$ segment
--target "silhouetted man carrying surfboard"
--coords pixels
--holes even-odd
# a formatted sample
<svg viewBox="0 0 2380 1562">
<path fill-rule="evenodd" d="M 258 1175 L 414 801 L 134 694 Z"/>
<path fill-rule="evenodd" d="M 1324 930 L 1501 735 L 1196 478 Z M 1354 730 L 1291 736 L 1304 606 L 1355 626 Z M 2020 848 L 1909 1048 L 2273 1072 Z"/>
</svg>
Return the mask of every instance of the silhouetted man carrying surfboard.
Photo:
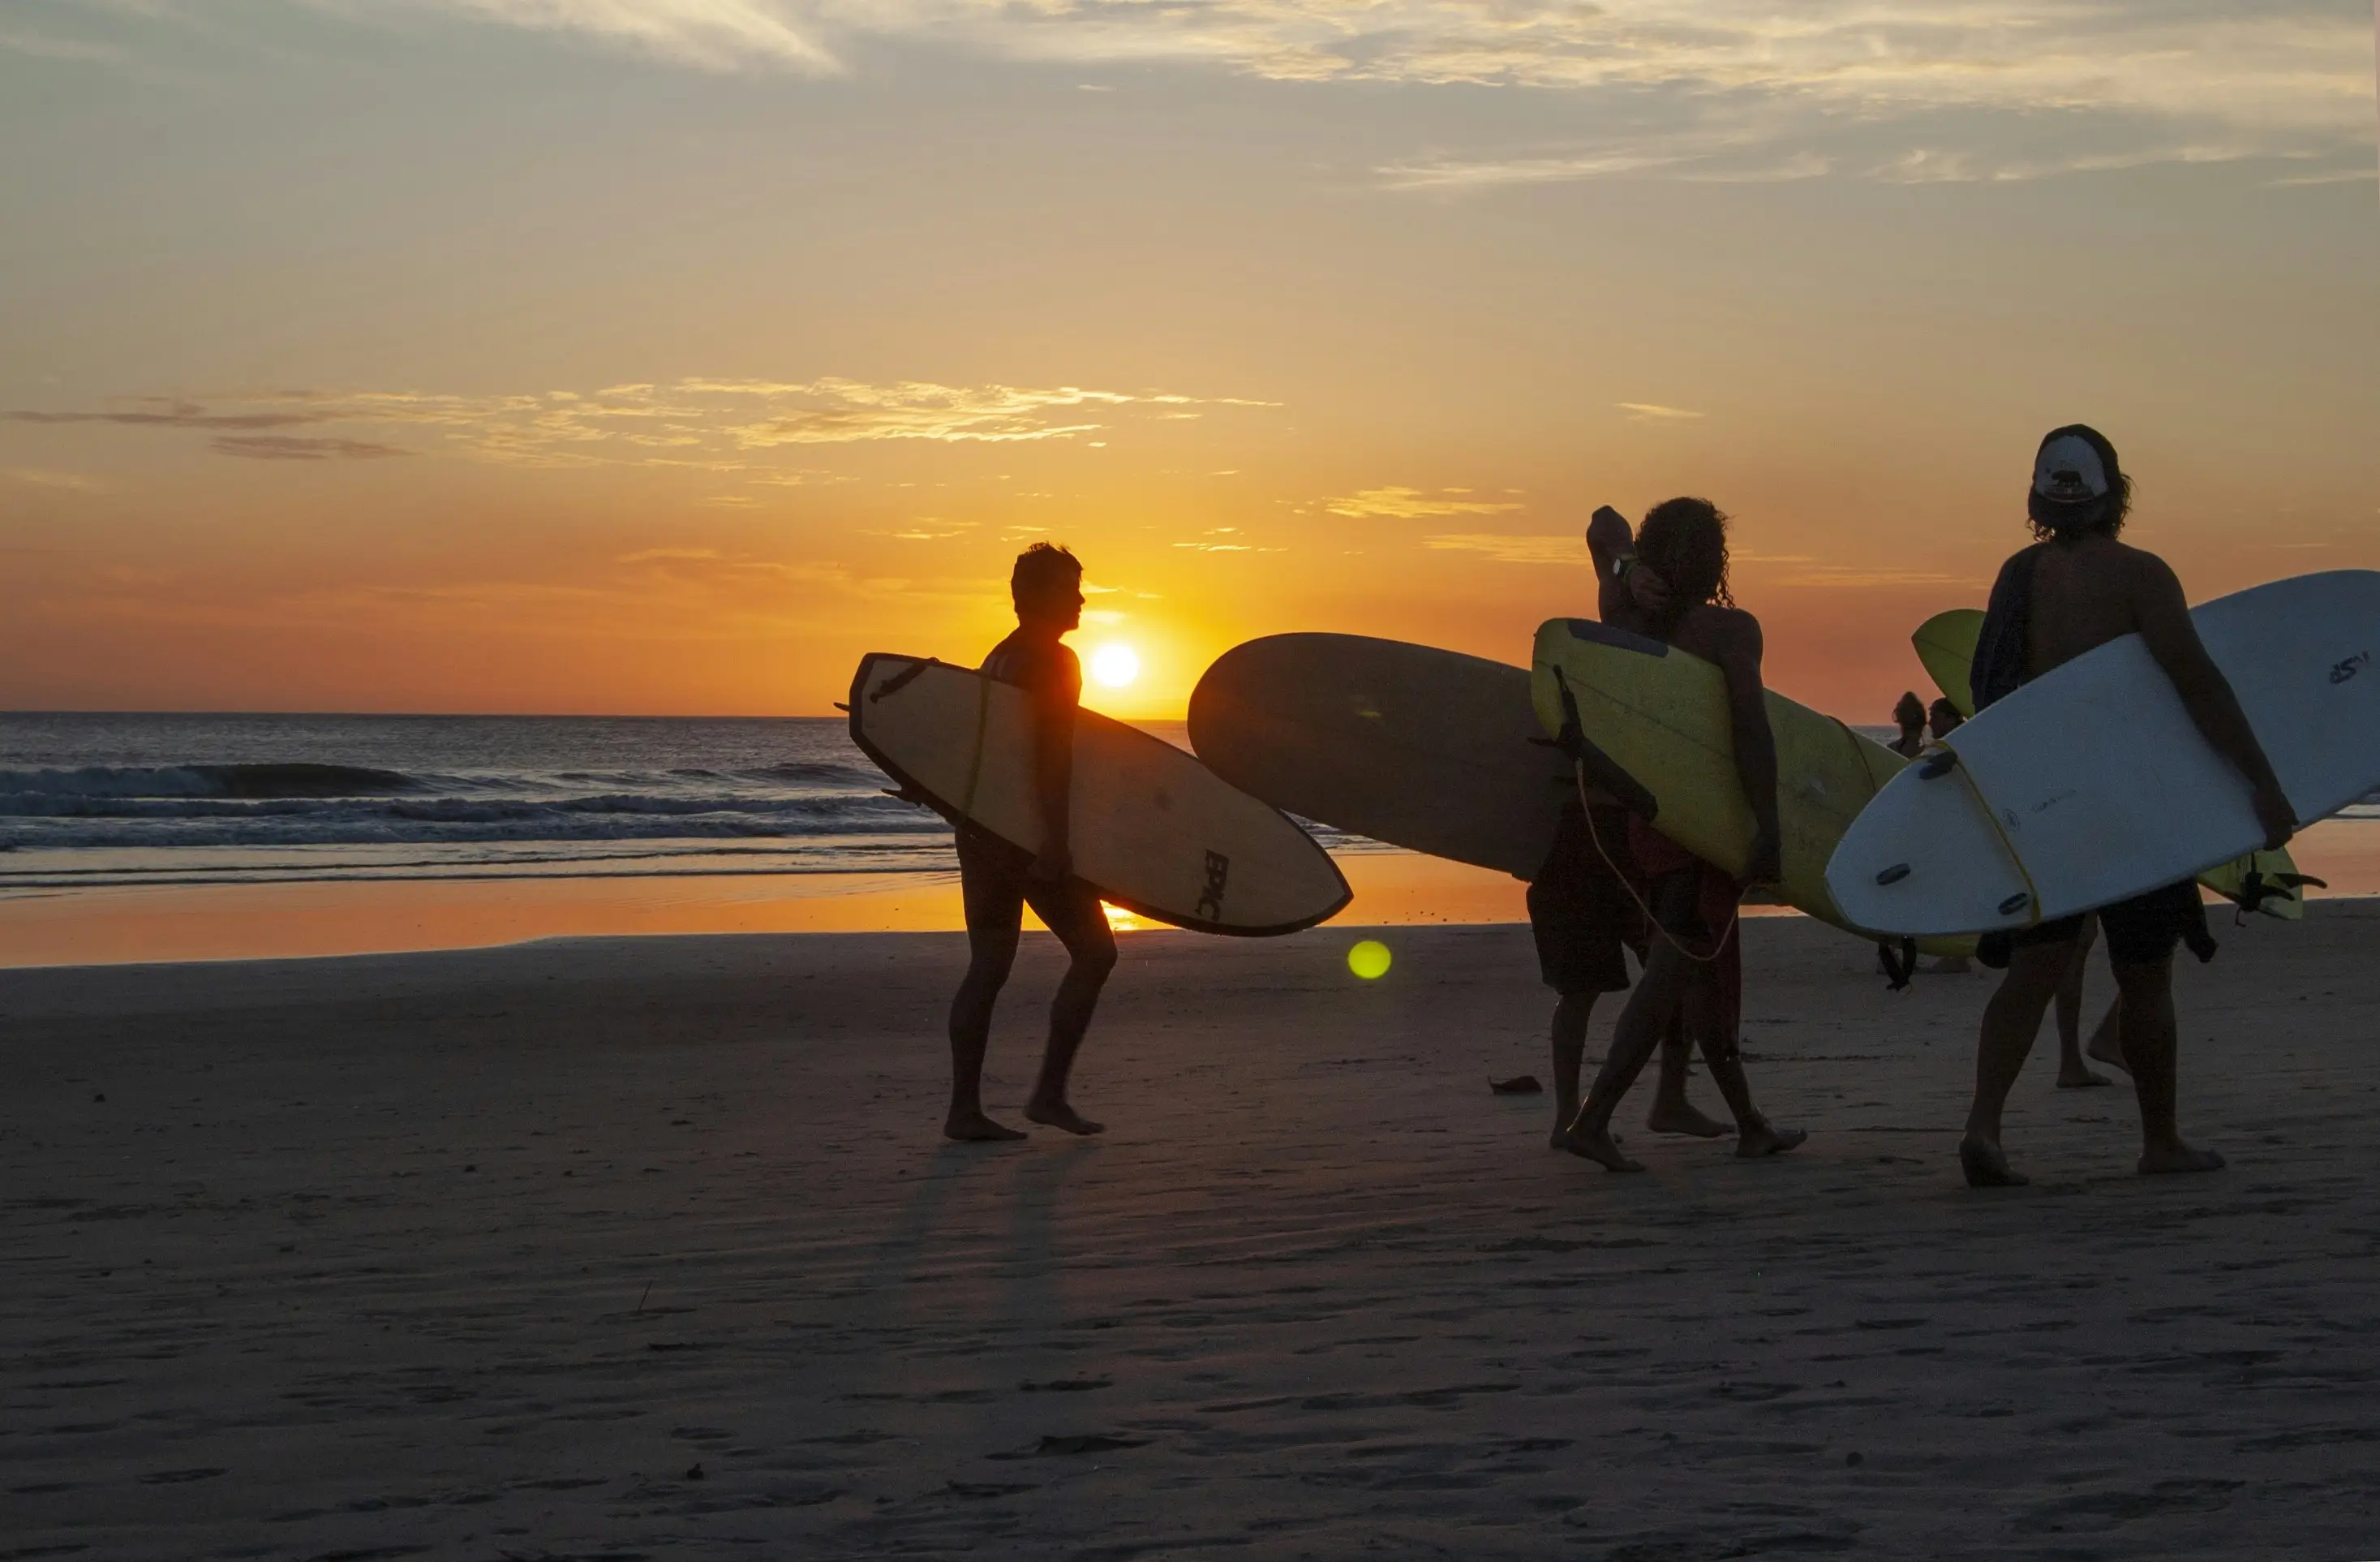
<svg viewBox="0 0 2380 1562">
<path fill-rule="evenodd" d="M 2135 632 L 2172 684 L 2198 731 L 2249 781 L 2268 848 L 2279 848 L 2293 834 L 2295 815 L 2227 679 L 2199 641 L 2179 580 L 2161 558 L 2117 541 L 2129 510 L 2131 483 L 2106 436 L 2079 423 L 2051 431 L 2038 449 L 2027 509 L 2037 542 L 2008 561 L 1995 585 L 1973 664 L 1972 687 L 1978 712 L 2028 681 L 2101 645 Z M 2143 1141 L 2140 1172 L 2209 1171 L 2224 1165 L 2221 1155 L 2191 1148 L 2179 1137 L 2176 1117 L 2176 1022 L 2171 988 L 2171 958 L 2176 946 L 2204 918 L 2196 882 L 2188 878 L 2096 910 L 2118 986 L 2121 1055 L 2136 1083 Z M 1985 1009 L 1979 1040 L 1975 1093 L 1959 1153 L 1966 1179 L 1976 1187 L 2022 1184 L 2026 1179 L 2010 1169 L 2001 1144 L 2002 1109 L 2050 1003 L 2069 969 L 2085 916 L 2075 914 L 2012 934 L 2007 975 Z"/>
<path fill-rule="evenodd" d="M 1617 1172 L 1644 1169 L 1620 1151 L 1609 1126 L 1618 1104 L 1661 1041 L 1673 1009 L 1682 1005 L 1686 1023 L 1739 1127 L 1738 1155 L 1753 1158 L 1792 1149 L 1807 1136 L 1799 1129 L 1777 1129 L 1754 1107 L 1738 1050 L 1742 979 L 1735 912 L 1742 886 L 1730 875 L 1694 856 L 1632 814 L 1628 842 L 1646 883 L 1655 926 L 1647 964 L 1619 1021 L 1606 1060 L 1566 1137 L 1566 1147 Z M 1780 876 L 1776 754 L 1760 674 L 1762 634 L 1756 618 L 1733 605 L 1727 590 L 1725 517 L 1708 500 L 1681 496 L 1648 511 L 1635 545 L 1647 633 L 1718 665 L 1724 677 L 1737 774 L 1757 827 L 1746 871 L 1751 883 L 1775 883 Z"/>
<path fill-rule="evenodd" d="M 1623 947 L 1634 950 L 1641 965 L 1649 958 L 1651 933 L 1629 881 L 1638 873 L 1627 848 L 1628 814 L 1617 798 L 1571 789 L 1565 797 L 1553 844 L 1527 891 L 1526 903 L 1543 981 L 1558 994 L 1550 1037 L 1555 1101 L 1553 1148 L 1569 1149 L 1568 1130 L 1578 1115 L 1585 1039 L 1597 996 L 1629 988 Z M 1646 611 L 1635 599 L 1632 575 L 1637 559 L 1633 529 L 1621 514 L 1605 506 L 1595 511 L 1585 535 L 1598 580 L 1597 616 L 1602 622 L 1640 634 L 1651 629 Z M 1691 1049 L 1679 1011 L 1673 1009 L 1664 1032 L 1656 1097 L 1645 1124 L 1650 1131 L 1708 1138 L 1722 1136 L 1726 1129 L 1693 1105 L 1687 1095 Z"/>
<path fill-rule="evenodd" d="M 955 828 L 971 962 L 953 1004 L 949 1024 L 953 1081 L 944 1135 L 959 1141 L 1014 1141 L 1026 1136 L 989 1117 L 981 1104 L 980 1078 L 995 1002 L 1011 970 L 1020 937 L 1023 908 L 1028 904 L 1066 948 L 1072 959 L 1051 1006 L 1050 1031 L 1040 1072 L 1024 1112 L 1028 1119 L 1078 1134 L 1097 1134 L 1104 1126 L 1080 1117 L 1066 1098 L 1070 1070 L 1117 954 L 1097 891 L 1073 876 L 1068 831 L 1075 714 L 1082 684 L 1079 661 L 1060 637 L 1080 626 L 1082 566 L 1066 549 L 1038 542 L 1015 560 L 1011 591 L 1019 627 L 984 659 L 982 674 L 1026 689 L 1034 699 L 1033 766 L 1045 830 L 1041 850 L 1035 856 L 965 819 Z"/>
</svg>

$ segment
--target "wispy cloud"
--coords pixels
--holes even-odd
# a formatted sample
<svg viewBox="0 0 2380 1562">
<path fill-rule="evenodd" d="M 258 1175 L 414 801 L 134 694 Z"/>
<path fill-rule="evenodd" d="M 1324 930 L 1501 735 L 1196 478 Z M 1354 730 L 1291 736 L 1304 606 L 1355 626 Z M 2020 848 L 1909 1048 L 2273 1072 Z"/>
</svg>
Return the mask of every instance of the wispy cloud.
<svg viewBox="0 0 2380 1562">
<path fill-rule="evenodd" d="M 1453 488 L 1433 492 L 1401 486 L 1383 486 L 1326 500 L 1323 506 L 1330 514 L 1349 518 L 1416 519 L 1508 513 L 1521 507 L 1517 503 L 1476 499 L 1467 488 Z"/>
<path fill-rule="evenodd" d="M 346 425 L 363 430 L 414 430 L 478 458 L 546 467 L 615 465 L 688 468 L 759 483 L 798 486 L 825 477 L 815 470 L 772 465 L 768 453 L 784 447 L 907 440 L 947 443 L 1005 443 L 1073 439 L 1123 418 L 1162 417 L 1186 407 L 1266 408 L 1276 404 L 1246 397 L 1198 398 L 1164 391 L 1119 392 L 1078 387 L 953 386 L 920 381 L 877 384 L 832 377 L 803 382 L 688 379 L 667 384 L 625 384 L 596 390 L 472 396 L 401 391 L 285 391 L 206 397 L 129 397 L 94 409 L 19 409 L 0 413 L 6 421 L 41 425 L 95 424 L 216 433 L 211 447 L 221 455 L 280 460 L 354 459 L 407 454 L 404 446 L 343 435 L 272 433 L 267 431 Z"/>
<path fill-rule="evenodd" d="M 1623 402 L 1615 405 L 1630 414 L 1631 421 L 1670 421 L 1701 420 L 1705 415 L 1700 411 L 1676 408 L 1653 403 Z"/>
<path fill-rule="evenodd" d="M 1570 146 L 1447 153 L 1383 168 L 1390 184 L 1448 189 L 1599 177 L 1784 178 L 1829 170 L 1878 177 L 2031 177 L 2091 166 L 2093 158 L 2149 161 L 2356 153 L 2370 148 L 2371 18 L 2338 0 L 2281 0 L 2251 7 L 2203 0 L 1916 0 L 1891 7 L 1864 0 L 401 0 L 409 8 L 588 37 L 700 69 L 820 72 L 840 69 L 841 42 L 899 37 L 995 57 L 1081 64 L 1171 62 L 1283 81 L 1513 87 L 1592 92 L 1613 108 L 1609 134 L 1583 134 Z M 362 16 L 362 0 L 312 0 Z"/>
<path fill-rule="evenodd" d="M 106 486 L 98 480 L 77 472 L 48 469 L 10 467 L 0 470 L 0 477 L 26 485 L 79 492 L 103 492 Z"/>
<path fill-rule="evenodd" d="M 211 448 L 218 454 L 257 459 L 292 461 L 372 459 L 410 455 L 409 450 L 388 445 L 334 437 L 272 435 L 222 435 L 211 441 Z"/>
<path fill-rule="evenodd" d="M 772 69 L 821 75 L 841 69 L 838 61 L 795 19 L 813 6 L 774 4 L 770 0 L 397 0 L 413 8 L 448 11 L 488 22 L 540 31 L 577 32 L 603 42 L 639 50 L 681 65 L 720 72 Z M 360 10 L 355 0 L 317 0 L 332 8 Z"/>
<path fill-rule="evenodd" d="M 1533 534 L 1452 534 L 1424 537 L 1424 546 L 1438 550 L 1478 553 L 1496 562 L 1527 565 L 1585 565 L 1591 560 L 1583 540 L 1576 535 L 1554 536 Z"/>
</svg>

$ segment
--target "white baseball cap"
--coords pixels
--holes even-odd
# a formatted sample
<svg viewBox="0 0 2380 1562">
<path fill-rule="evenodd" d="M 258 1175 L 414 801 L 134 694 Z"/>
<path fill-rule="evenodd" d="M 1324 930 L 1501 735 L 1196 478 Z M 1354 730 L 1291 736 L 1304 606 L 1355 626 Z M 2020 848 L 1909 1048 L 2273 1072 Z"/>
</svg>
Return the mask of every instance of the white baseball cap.
<svg viewBox="0 0 2380 1562">
<path fill-rule="evenodd" d="M 2083 504 L 2107 495 L 2110 486 L 2101 457 L 2092 443 L 2078 434 L 2067 433 L 2045 443 L 2037 455 L 2033 482 L 2033 492 L 2057 504 Z"/>
</svg>

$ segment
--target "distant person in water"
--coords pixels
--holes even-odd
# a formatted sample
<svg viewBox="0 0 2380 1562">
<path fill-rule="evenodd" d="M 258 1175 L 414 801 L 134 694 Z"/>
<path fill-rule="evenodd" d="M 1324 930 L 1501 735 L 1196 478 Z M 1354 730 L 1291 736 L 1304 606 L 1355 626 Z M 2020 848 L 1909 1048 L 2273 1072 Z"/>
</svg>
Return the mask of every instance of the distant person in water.
<svg viewBox="0 0 2380 1562">
<path fill-rule="evenodd" d="M 1900 735 L 1887 746 L 1904 758 L 1915 758 L 1922 749 L 1926 736 L 1927 706 L 1913 691 L 1905 691 L 1895 706 L 1894 715 Z"/>
<path fill-rule="evenodd" d="M 1066 549 L 1038 542 L 1016 559 L 1010 587 L 1019 627 L 985 658 L 982 674 L 1026 690 L 1034 712 L 1032 766 L 1044 827 L 1041 849 L 1033 855 L 967 821 L 957 822 L 955 837 L 971 961 L 950 1011 L 953 1091 L 943 1133 L 953 1141 L 1017 1141 L 1026 1135 L 990 1118 L 982 1108 L 980 1082 L 994 1004 L 1013 967 L 1026 904 L 1062 942 L 1072 959 L 1052 1003 L 1049 1034 L 1039 1075 L 1024 1110 L 1027 1119 L 1077 1134 L 1097 1134 L 1104 1126 L 1081 1117 L 1067 1100 L 1070 1070 L 1117 954 L 1114 940 L 1096 890 L 1073 876 L 1068 816 L 1075 718 L 1082 683 L 1078 659 L 1060 638 L 1080 626 L 1082 566 Z"/>
<path fill-rule="evenodd" d="M 2294 812 L 2228 684 L 2198 639 L 2180 581 L 2163 559 L 2119 542 L 2133 487 L 2109 440 L 2086 425 L 2052 430 L 2038 447 L 2027 508 L 2036 542 L 2007 561 L 1995 584 L 1972 668 L 1978 711 L 2058 665 L 2134 632 L 2172 684 L 2197 729 L 2248 783 L 2267 848 L 2283 847 L 2294 832 Z M 2180 941 L 2204 937 L 2204 909 L 2194 879 L 2188 878 L 2096 910 L 2117 982 L 2119 1054 L 2136 1083 L 2143 1139 L 2142 1173 L 2210 1171 L 2225 1165 L 2221 1156 L 2188 1146 L 2177 1133 L 2177 1027 L 2171 986 L 2171 956 Z M 2010 937 L 2007 974 L 1985 1009 L 1979 1039 L 1975 1093 L 1960 1151 L 1963 1173 L 1974 1187 L 2012 1185 L 2026 1180 L 2010 1169 L 2002 1144 L 2002 1110 L 2050 1002 L 2073 969 L 2084 917 L 2076 914 L 2024 929 Z"/>
<path fill-rule="evenodd" d="M 1661 1041 L 1672 1012 L 1680 1010 L 1738 1125 L 1740 1156 L 1755 1157 L 1791 1150 L 1807 1136 L 1772 1126 L 1753 1105 L 1737 1046 L 1741 1015 L 1741 963 L 1736 915 L 1742 885 L 1658 835 L 1641 816 L 1631 814 L 1629 835 L 1655 921 L 1648 961 L 1621 1016 L 1604 1065 L 1565 1136 L 1565 1147 L 1614 1171 L 1637 1171 L 1642 1165 L 1621 1153 L 1609 1129 L 1618 1104 Z M 1706 499 L 1681 497 L 1648 511 L 1636 541 L 1638 595 L 1651 636 L 1718 665 L 1724 678 L 1737 773 L 1756 827 L 1745 875 L 1750 883 L 1774 884 L 1780 878 L 1776 755 L 1760 675 L 1763 639 L 1756 618 L 1734 606 L 1728 592 L 1725 516 Z"/>
<path fill-rule="evenodd" d="M 1580 1108 L 1580 1080 L 1586 1032 L 1597 996 L 1630 986 L 1623 949 L 1633 950 L 1641 965 L 1649 958 L 1646 921 L 1629 881 L 1637 873 L 1628 848 L 1628 812 L 1616 798 L 1589 787 L 1583 805 L 1576 786 L 1566 786 L 1555 841 L 1527 892 L 1526 901 L 1543 981 L 1558 994 L 1550 1037 L 1555 1101 L 1553 1146 L 1567 1149 L 1566 1131 Z M 1595 512 L 1585 536 L 1598 580 L 1597 615 L 1603 623 L 1642 634 L 1647 628 L 1645 612 L 1633 599 L 1628 577 L 1635 559 L 1633 531 L 1625 518 L 1608 506 Z M 1654 1132 L 1718 1138 L 1726 1129 L 1695 1108 L 1686 1096 L 1691 1054 L 1680 1010 L 1673 1007 L 1662 1036 L 1660 1079 L 1645 1127 Z"/>
</svg>

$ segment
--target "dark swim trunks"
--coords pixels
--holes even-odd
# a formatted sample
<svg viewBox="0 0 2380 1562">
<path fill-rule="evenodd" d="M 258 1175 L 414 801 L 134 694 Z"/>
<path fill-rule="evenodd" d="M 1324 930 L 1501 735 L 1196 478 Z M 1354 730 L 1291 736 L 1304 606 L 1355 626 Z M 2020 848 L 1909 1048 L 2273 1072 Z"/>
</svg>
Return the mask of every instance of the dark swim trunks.
<svg viewBox="0 0 2380 1562">
<path fill-rule="evenodd" d="M 2110 961 L 2120 965 L 2154 964 L 2170 958 L 2179 943 L 2189 942 L 2203 960 L 2212 957 L 2214 944 L 2206 930 L 2204 905 L 2195 879 L 2186 879 L 2097 909 Z M 2008 938 L 2011 948 L 2070 943 L 2080 934 L 2086 913 L 2080 913 L 2012 933 Z"/>
<path fill-rule="evenodd" d="M 1627 848 L 1629 815 L 1621 809 L 1601 806 L 1593 811 L 1591 836 L 1588 813 L 1574 802 L 1564 807 L 1553 846 L 1525 896 L 1544 983 L 1563 995 L 1595 995 L 1625 990 L 1631 984 L 1621 949 L 1633 948 L 1642 960 L 1645 951 L 1644 917 L 1628 887 L 1612 870 L 1633 871 Z"/>
</svg>

